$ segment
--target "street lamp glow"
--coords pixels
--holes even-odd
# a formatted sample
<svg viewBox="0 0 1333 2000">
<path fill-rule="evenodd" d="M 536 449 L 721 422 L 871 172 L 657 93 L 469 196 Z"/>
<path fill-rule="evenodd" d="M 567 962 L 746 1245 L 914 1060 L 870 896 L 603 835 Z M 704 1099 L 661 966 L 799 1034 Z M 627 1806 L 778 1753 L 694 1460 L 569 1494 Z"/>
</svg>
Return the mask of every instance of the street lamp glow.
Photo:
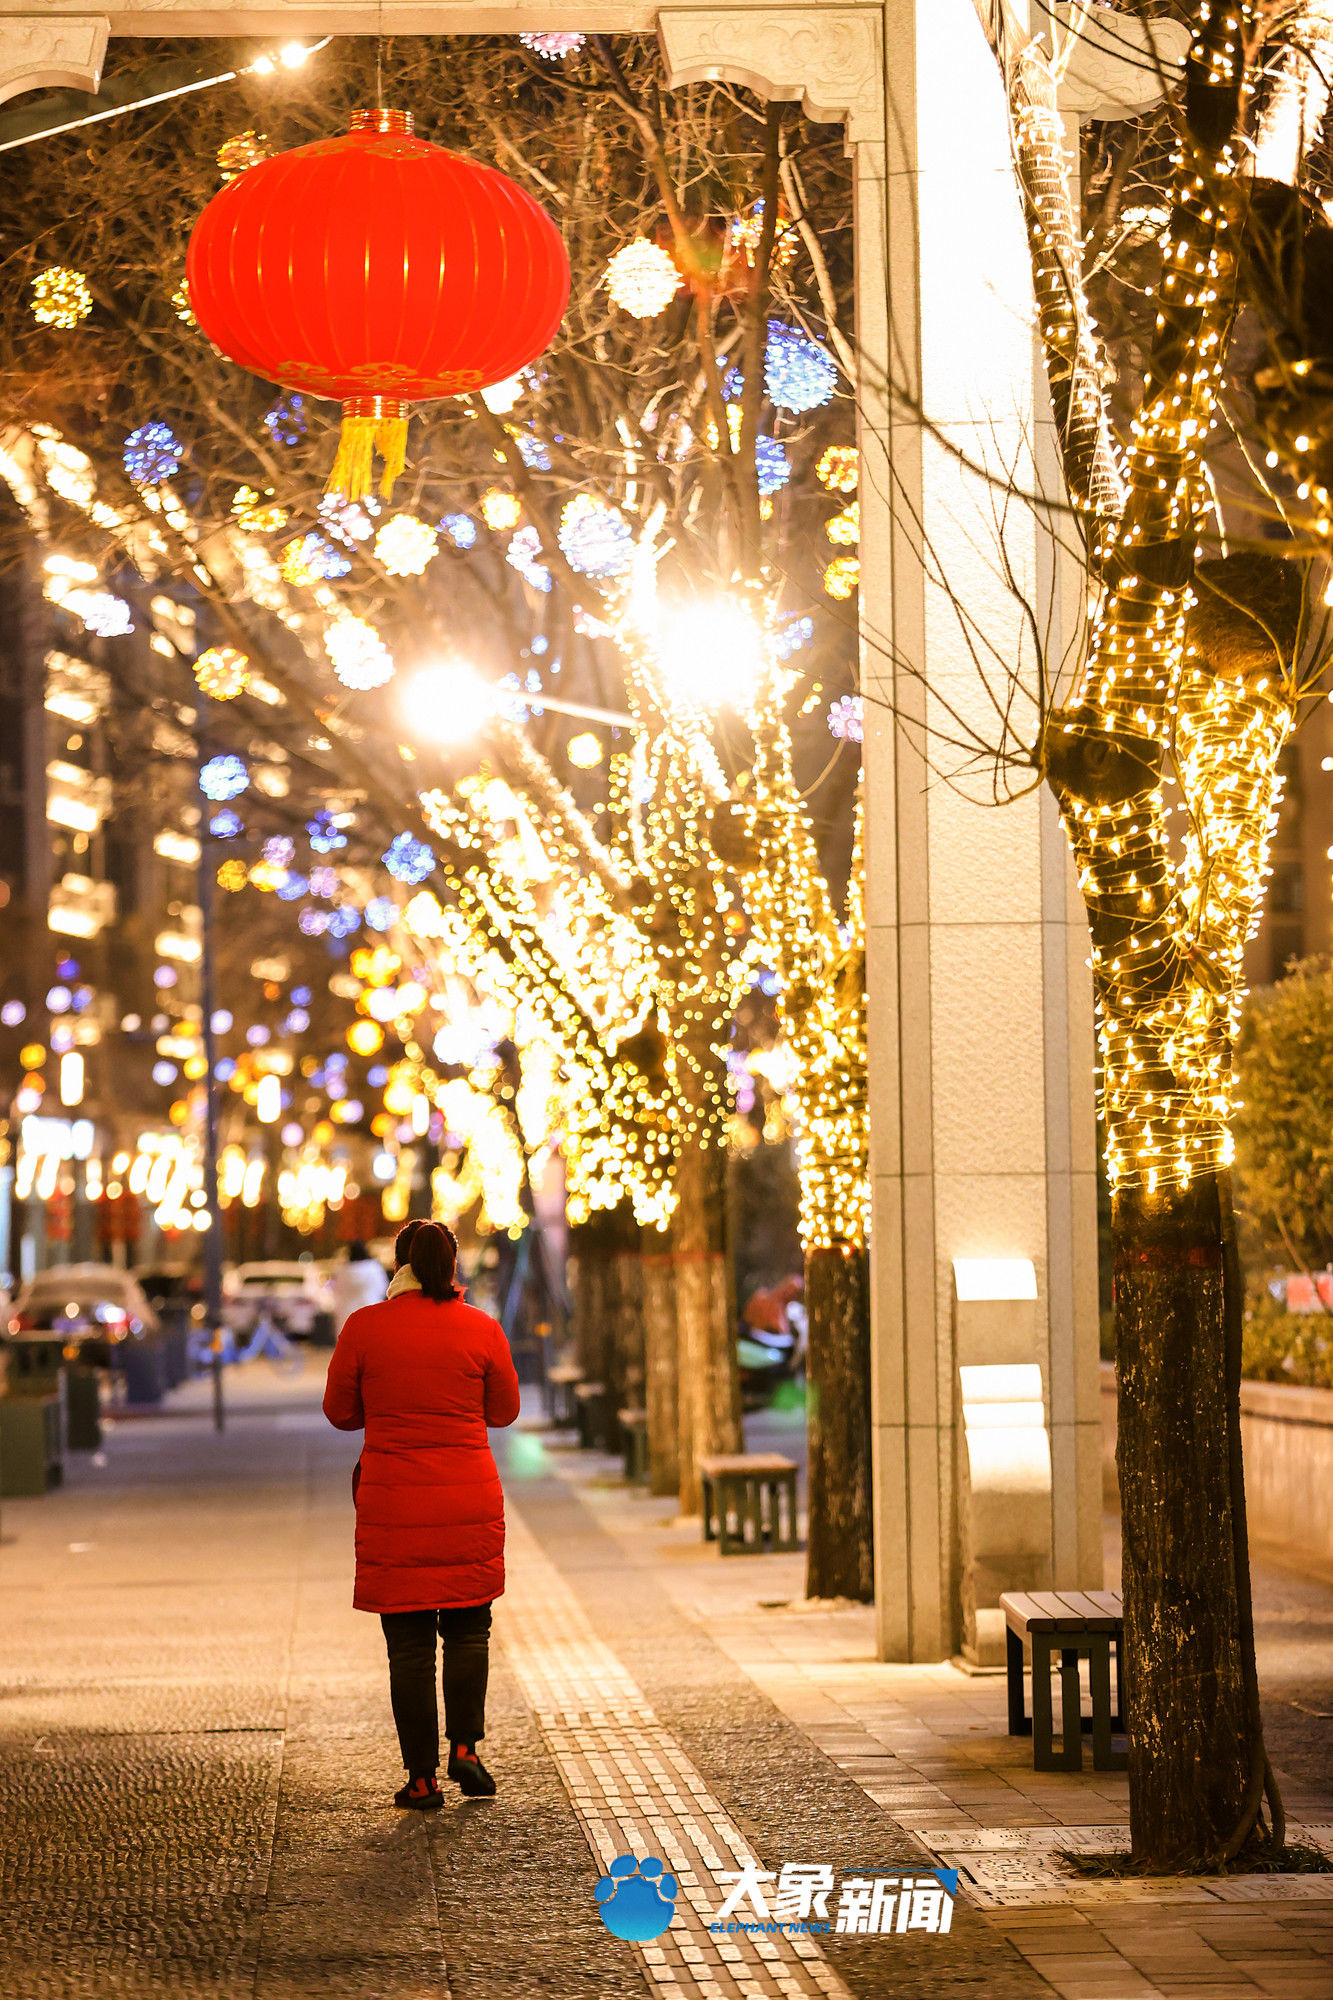
<svg viewBox="0 0 1333 2000">
<path fill-rule="evenodd" d="M 763 674 L 766 662 L 763 635 L 745 606 L 733 600 L 721 599 L 708 602 L 692 602 L 663 611 L 659 661 L 671 692 L 703 707 L 745 707 Z"/>
<path fill-rule="evenodd" d="M 61 1056 L 59 1072 L 59 1086 L 61 1103 L 69 1108 L 82 1103 L 84 1094 L 84 1058 L 78 1051 L 70 1051 Z"/>
<path fill-rule="evenodd" d="M 462 744 L 480 733 L 496 711 L 494 692 L 469 664 L 459 661 L 440 661 L 419 669 L 403 687 L 402 710 L 411 730 L 419 739 L 442 746 Z"/>
</svg>

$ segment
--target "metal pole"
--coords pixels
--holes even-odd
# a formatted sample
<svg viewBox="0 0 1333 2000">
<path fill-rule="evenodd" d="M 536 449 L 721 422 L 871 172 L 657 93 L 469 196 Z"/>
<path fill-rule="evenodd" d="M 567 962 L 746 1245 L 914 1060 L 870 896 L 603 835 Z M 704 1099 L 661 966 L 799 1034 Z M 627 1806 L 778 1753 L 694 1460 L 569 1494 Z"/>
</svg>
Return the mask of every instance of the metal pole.
<svg viewBox="0 0 1333 2000">
<path fill-rule="evenodd" d="M 201 807 L 197 896 L 201 919 L 200 989 L 205 1071 L 204 1189 L 210 1224 L 204 1238 L 205 1266 L 204 1300 L 205 1320 L 210 1332 L 214 1427 L 220 1433 L 225 1427 L 223 1382 L 222 1299 L 223 1221 L 218 1192 L 218 1117 L 216 1067 L 217 1055 L 214 1028 L 214 844 L 208 832 L 207 801 Z M 201 765 L 206 759 L 207 698 L 199 694 L 199 754 Z"/>
</svg>

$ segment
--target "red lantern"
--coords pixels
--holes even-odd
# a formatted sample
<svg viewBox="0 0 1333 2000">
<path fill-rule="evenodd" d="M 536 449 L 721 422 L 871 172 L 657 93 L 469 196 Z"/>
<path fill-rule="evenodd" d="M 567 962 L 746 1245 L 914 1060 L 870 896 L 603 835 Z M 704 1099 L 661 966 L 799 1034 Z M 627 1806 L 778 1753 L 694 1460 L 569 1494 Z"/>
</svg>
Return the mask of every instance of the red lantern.
<svg viewBox="0 0 1333 2000">
<path fill-rule="evenodd" d="M 545 350 L 559 325 L 569 295 L 569 267 L 560 233 L 542 208 L 515 182 L 496 170 L 413 137 L 410 112 L 357 111 L 349 132 L 262 161 L 237 175 L 209 202 L 192 230 L 186 279 L 192 308 L 202 331 L 229 359 L 284 388 L 343 402 L 342 438 L 328 488 L 355 500 L 370 490 L 374 449 L 386 461 L 381 490 L 387 497 L 405 458 L 407 402 L 475 391 L 517 373 Z"/>
</svg>

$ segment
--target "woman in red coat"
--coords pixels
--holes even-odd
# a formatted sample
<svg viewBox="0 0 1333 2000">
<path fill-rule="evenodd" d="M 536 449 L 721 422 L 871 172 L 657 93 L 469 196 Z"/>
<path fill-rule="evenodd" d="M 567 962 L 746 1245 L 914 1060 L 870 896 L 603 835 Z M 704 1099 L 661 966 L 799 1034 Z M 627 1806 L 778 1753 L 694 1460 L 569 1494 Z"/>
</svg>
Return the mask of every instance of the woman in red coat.
<svg viewBox="0 0 1333 2000">
<path fill-rule="evenodd" d="M 337 1429 L 365 1429 L 365 1444 L 353 1481 L 356 1516 L 355 1608 L 380 1613 L 388 1650 L 392 1709 L 409 1782 L 395 1795 L 398 1806 L 427 1810 L 444 1803 L 436 1781 L 439 1751 L 434 1642 L 441 1637 L 449 1777 L 469 1796 L 493 1796 L 496 1785 L 476 1754 L 483 1733 L 491 1605 L 504 1589 L 504 1505 L 486 1428 L 511 1425 L 519 1412 L 519 1386 L 506 1338 L 498 1322 L 464 1303 L 455 1279 L 457 1244 L 452 1232 L 435 1222 L 411 1222 L 395 1243 L 398 1268 L 385 1300 L 352 1313 L 343 1326 L 329 1369 L 323 1408 Z"/>
</svg>

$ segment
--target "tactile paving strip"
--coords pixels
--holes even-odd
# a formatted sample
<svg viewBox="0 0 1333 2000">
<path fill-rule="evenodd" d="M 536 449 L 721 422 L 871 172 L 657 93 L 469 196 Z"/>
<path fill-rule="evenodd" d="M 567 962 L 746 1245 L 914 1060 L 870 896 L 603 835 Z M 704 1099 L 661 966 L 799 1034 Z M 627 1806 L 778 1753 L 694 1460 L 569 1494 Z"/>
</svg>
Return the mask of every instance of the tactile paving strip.
<svg viewBox="0 0 1333 2000">
<path fill-rule="evenodd" d="M 802 2000 L 814 1995 L 850 2000 L 848 1991 L 809 1936 L 714 1936 L 707 1929 L 726 1891 L 716 1875 L 741 1869 L 758 1859 L 614 1653 L 599 1639 L 572 1592 L 511 1506 L 507 1523 L 506 1590 L 501 1638 L 602 1869 L 621 1853 L 658 1855 L 676 1877 L 680 1891 L 671 1927 L 655 1942 L 635 1946 L 659 1995 L 687 2000 Z"/>
</svg>

